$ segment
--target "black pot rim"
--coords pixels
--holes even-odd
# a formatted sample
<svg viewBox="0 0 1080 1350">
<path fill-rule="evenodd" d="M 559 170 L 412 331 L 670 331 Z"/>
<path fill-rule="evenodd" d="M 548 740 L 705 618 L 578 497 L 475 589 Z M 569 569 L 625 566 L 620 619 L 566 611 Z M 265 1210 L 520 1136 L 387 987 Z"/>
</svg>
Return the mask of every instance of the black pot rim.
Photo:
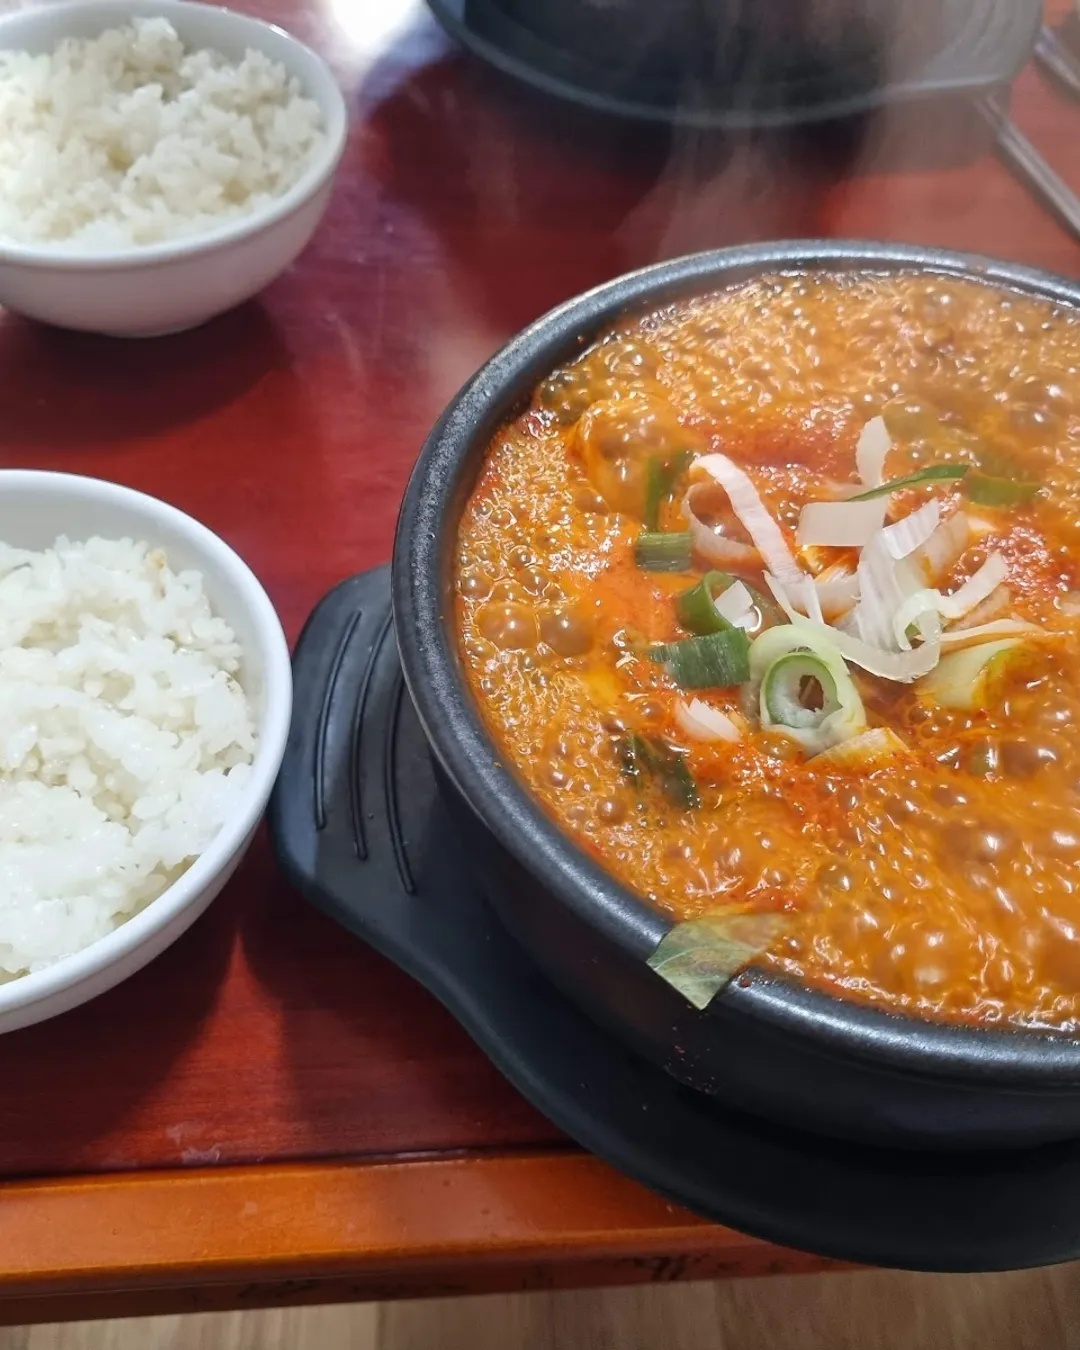
<svg viewBox="0 0 1080 1350">
<path fill-rule="evenodd" d="M 406 683 L 429 743 L 450 779 L 498 841 L 543 883 L 552 896 L 629 955 L 644 961 L 674 922 L 615 880 L 565 835 L 505 763 L 482 721 L 457 657 L 449 572 L 461 501 L 471 482 L 463 482 L 461 468 L 479 442 L 485 446 L 544 376 L 624 314 L 768 273 L 816 268 L 870 271 L 919 270 L 977 280 L 1080 308 L 1080 285 L 1049 273 L 968 253 L 855 240 L 801 240 L 772 242 L 691 255 L 631 272 L 573 298 L 542 316 L 498 351 L 458 393 L 430 434 L 412 473 L 399 516 L 391 571 L 395 628 Z M 734 982 L 718 995 L 703 1016 L 720 1009 L 805 1039 L 808 1051 L 863 1061 L 877 1068 L 1009 1089 L 1080 1091 L 1080 1044 L 1062 1034 L 935 1023 L 847 1001 L 752 967 L 748 980 Z"/>
</svg>

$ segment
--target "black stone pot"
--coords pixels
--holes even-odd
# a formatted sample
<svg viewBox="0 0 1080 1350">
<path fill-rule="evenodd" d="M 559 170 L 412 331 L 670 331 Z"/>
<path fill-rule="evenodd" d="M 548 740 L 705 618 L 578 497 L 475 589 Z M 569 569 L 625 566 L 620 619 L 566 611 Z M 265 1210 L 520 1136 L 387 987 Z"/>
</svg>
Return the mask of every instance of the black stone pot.
<svg viewBox="0 0 1080 1350">
<path fill-rule="evenodd" d="M 956 1027 L 896 1016 L 829 997 L 755 969 L 698 1012 L 645 964 L 672 921 L 614 880 L 561 832 L 505 764 L 483 725 L 457 657 L 451 588 L 456 529 L 491 435 L 526 402 L 537 382 L 624 313 L 783 269 L 915 269 L 976 278 L 1073 306 L 1080 304 L 1080 287 L 1051 275 L 974 256 L 892 245 L 813 241 L 759 245 L 693 256 L 641 270 L 578 297 L 541 318 L 496 354 L 455 399 L 433 431 L 412 475 L 400 516 L 393 563 L 393 603 L 398 644 L 407 686 L 449 791 L 482 885 L 505 922 L 562 991 L 602 1024 L 685 1084 L 786 1124 L 841 1137 L 912 1147 L 1024 1146 L 1080 1135 L 1080 1043 L 1064 1036 Z"/>
</svg>

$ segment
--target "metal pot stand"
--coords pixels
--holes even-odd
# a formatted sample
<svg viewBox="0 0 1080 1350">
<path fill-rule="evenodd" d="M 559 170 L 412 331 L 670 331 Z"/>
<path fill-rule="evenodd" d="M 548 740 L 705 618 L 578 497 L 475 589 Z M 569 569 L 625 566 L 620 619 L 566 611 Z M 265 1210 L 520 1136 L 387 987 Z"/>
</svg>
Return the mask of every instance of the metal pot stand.
<svg viewBox="0 0 1080 1350">
<path fill-rule="evenodd" d="M 1074 97 L 1080 97 L 1080 15 L 1070 12 L 1057 27 L 1044 23 L 1036 41 L 1035 56 L 1042 67 L 1056 80 L 1063 90 Z"/>
<path fill-rule="evenodd" d="M 310 901 L 408 972 L 440 999 L 519 1092 L 578 1143 L 651 1188 L 715 1221 L 774 1242 L 844 1260 L 924 1270 L 975 1271 L 1051 1264 L 1080 1256 L 1080 1141 L 1023 1151 L 942 1154 L 857 1146 L 767 1124 L 683 1087 L 597 1026 L 545 979 L 487 906 L 471 874 L 462 840 L 439 790 L 428 747 L 403 684 L 393 633 L 387 567 L 351 577 L 322 600 L 303 631 L 294 658 L 296 715 L 269 818 L 277 856 L 288 878 Z"/>
</svg>

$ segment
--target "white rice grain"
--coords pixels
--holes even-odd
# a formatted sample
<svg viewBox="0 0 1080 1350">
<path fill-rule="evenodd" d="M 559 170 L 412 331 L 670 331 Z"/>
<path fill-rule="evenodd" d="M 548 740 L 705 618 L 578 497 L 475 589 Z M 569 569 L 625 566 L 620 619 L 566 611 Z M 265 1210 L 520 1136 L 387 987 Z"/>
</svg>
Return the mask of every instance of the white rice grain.
<svg viewBox="0 0 1080 1350">
<path fill-rule="evenodd" d="M 34 553 L 0 544 L 0 978 L 40 969 L 100 938 L 158 896 L 206 848 L 233 810 L 249 774 L 257 739 L 248 702 L 238 680 L 242 655 L 230 628 L 212 613 L 197 571 L 174 573 L 161 552 L 130 540 L 73 542 L 61 537 L 52 549 Z"/>
<path fill-rule="evenodd" d="M 0 234 L 23 244 L 48 244 L 79 252 L 106 253 L 196 234 L 253 212 L 287 191 L 300 177 L 325 139 L 322 114 L 279 63 L 252 49 L 237 63 L 209 50 L 188 52 L 166 18 L 148 18 L 106 31 L 93 39 L 65 39 L 48 55 L 0 50 Z"/>
</svg>

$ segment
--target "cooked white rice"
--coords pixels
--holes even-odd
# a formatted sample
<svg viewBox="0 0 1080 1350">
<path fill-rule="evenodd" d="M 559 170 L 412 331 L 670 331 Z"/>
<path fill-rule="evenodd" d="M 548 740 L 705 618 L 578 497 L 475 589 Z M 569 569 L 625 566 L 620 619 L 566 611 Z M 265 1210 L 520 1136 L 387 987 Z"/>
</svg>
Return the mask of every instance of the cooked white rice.
<svg viewBox="0 0 1080 1350">
<path fill-rule="evenodd" d="M 325 137 L 318 105 L 301 94 L 297 81 L 262 53 L 250 49 L 239 63 L 208 50 L 187 52 L 169 21 L 153 17 L 108 30 L 91 40 L 64 39 L 51 54 L 0 51 L 0 234 L 27 244 L 54 244 L 82 251 L 105 252 L 172 239 L 205 230 L 250 213 L 285 192 L 299 179 Z"/>
<path fill-rule="evenodd" d="M 172 572 L 163 553 L 130 540 L 73 543 L 62 537 L 52 549 L 34 553 L 0 544 L 0 970 L 6 977 L 41 968 L 105 935 L 160 894 L 208 845 L 234 808 L 248 778 L 256 741 L 251 711 L 237 678 L 242 654 L 228 625 L 212 614 L 197 571 Z"/>
</svg>

